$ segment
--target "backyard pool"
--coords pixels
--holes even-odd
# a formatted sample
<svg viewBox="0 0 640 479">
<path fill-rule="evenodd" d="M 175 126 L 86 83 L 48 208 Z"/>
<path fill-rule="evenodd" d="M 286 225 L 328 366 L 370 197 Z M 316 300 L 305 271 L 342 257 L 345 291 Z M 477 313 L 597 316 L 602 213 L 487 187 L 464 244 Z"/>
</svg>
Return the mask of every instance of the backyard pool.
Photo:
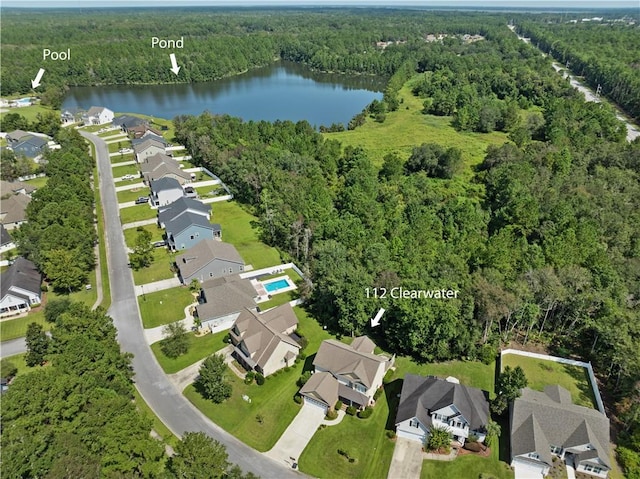
<svg viewBox="0 0 640 479">
<path fill-rule="evenodd" d="M 263 283 L 265 288 L 267 292 L 272 293 L 281 289 L 289 288 L 292 285 L 290 285 L 288 280 L 284 278 L 275 281 L 267 283 Z"/>
</svg>

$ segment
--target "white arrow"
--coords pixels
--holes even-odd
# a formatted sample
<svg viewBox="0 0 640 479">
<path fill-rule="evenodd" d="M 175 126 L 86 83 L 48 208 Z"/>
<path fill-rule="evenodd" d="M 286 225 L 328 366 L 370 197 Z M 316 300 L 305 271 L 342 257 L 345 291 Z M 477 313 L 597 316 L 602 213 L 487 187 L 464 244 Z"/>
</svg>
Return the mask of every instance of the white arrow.
<svg viewBox="0 0 640 479">
<path fill-rule="evenodd" d="M 385 311 L 385 309 L 384 308 L 380 308 L 380 309 L 376 315 L 372 320 L 371 318 L 371 326 L 374 327 L 378 326 L 380 324 L 381 318 Z"/>
<path fill-rule="evenodd" d="M 172 70 L 174 74 L 178 75 L 179 72 L 181 67 L 178 66 L 177 63 L 176 59 L 175 54 L 171 53 L 170 55 L 170 59 L 172 64 L 171 72 Z"/>
<path fill-rule="evenodd" d="M 33 90 L 34 89 L 37 88 L 40 84 L 41 79 L 45 71 L 43 68 L 40 68 L 34 80 L 31 81 Z"/>
</svg>

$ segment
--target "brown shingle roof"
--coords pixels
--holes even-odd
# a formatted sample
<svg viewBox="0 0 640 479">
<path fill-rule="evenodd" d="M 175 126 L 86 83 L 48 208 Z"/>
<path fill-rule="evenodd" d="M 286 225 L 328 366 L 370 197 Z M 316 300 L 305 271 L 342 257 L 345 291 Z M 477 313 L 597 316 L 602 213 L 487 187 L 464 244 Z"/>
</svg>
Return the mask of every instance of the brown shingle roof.
<svg viewBox="0 0 640 479">
<path fill-rule="evenodd" d="M 206 298 L 206 303 L 199 304 L 196 308 L 198 316 L 201 320 L 205 321 L 213 318 L 220 317 L 239 312 L 246 308 L 256 308 L 255 297 L 258 295 L 248 279 L 241 279 L 237 274 L 208 280 L 202 283 L 203 296 Z"/>
<path fill-rule="evenodd" d="M 310 378 L 300 390 L 300 394 L 315 399 L 324 403 L 329 407 L 333 407 L 336 403 L 338 399 L 338 395 L 339 383 L 329 372 L 320 372 L 312 375 Z"/>
<path fill-rule="evenodd" d="M 0 214 L 2 214 L 2 224 L 8 224 L 26 221 L 26 208 L 32 198 L 24 194 L 14 194 L 7 198 L 0 200 Z"/>
</svg>

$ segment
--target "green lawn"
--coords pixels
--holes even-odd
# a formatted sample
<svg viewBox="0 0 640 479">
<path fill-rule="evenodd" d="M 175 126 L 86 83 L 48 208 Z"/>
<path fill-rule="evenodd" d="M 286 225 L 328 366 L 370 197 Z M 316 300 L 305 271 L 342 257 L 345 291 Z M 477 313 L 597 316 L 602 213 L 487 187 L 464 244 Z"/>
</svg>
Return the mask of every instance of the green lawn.
<svg viewBox="0 0 640 479">
<path fill-rule="evenodd" d="M 163 240 L 164 230 L 158 227 L 156 223 L 152 225 L 147 225 L 136 228 L 132 228 L 124 230 L 124 234 L 126 245 L 131 248 L 134 248 L 136 238 L 138 234 L 138 228 L 141 228 L 151 233 L 152 237 L 151 241 L 153 242 Z"/>
<path fill-rule="evenodd" d="M 184 311 L 185 307 L 196 301 L 189 289 L 185 287 L 177 287 L 170 289 L 146 294 L 137 298 L 143 323 L 144 328 L 151 328 L 160 326 L 184 319 Z"/>
<path fill-rule="evenodd" d="M 231 201 L 229 202 L 220 202 L 212 204 L 212 223 L 221 223 L 222 229 L 222 237 L 223 241 L 231 243 L 236 247 L 246 264 L 253 265 L 254 269 L 258 269 L 279 264 L 281 263 L 280 256 L 276 249 L 268 246 L 261 242 L 258 235 L 258 230 L 252 226 L 252 222 L 256 221 L 256 218 L 245 210 L 242 206 L 235 202 Z"/>
<path fill-rule="evenodd" d="M 138 197 L 145 196 L 145 197 L 149 195 L 149 189 L 147 186 L 143 186 L 117 192 L 117 197 L 118 203 L 124 203 L 132 201 L 135 201 Z M 138 183 L 142 181 L 140 178 L 137 178 L 133 180 L 128 180 L 122 181 L 117 183 L 117 186 L 123 186 L 127 184 L 127 183 L 131 184 Z M 137 206 L 147 206 L 149 209 L 148 203 L 141 205 L 134 205 Z M 157 210 L 152 210 L 155 212 Z"/>
<path fill-rule="evenodd" d="M 48 179 L 46 176 L 41 176 L 43 177 L 39 177 L 29 180 L 28 180 L 24 182 L 38 189 L 42 188 L 46 183 Z"/>
<path fill-rule="evenodd" d="M 84 126 L 80 129 L 83 131 L 94 133 L 104 128 L 107 125 L 90 125 L 88 126 Z"/>
<path fill-rule="evenodd" d="M 301 471 L 313 476 L 321 478 L 349 478 L 386 479 L 391 460 L 395 443 L 386 437 L 385 430 L 395 418 L 397 395 L 401 390 L 395 384 L 386 389 L 385 393 L 378 400 L 371 417 L 367 419 L 361 419 L 354 416 L 345 416 L 341 423 L 317 431 L 303 452 L 299 460 Z M 344 457 L 338 454 L 337 449 L 347 450 L 350 456 L 356 459 L 353 463 L 348 462 Z"/>
<path fill-rule="evenodd" d="M 157 210 L 150 208 L 149 203 L 139 205 L 135 205 L 131 207 L 123 208 L 119 211 L 121 222 L 122 225 L 129 223 L 155 218 L 157 215 Z M 137 196 L 141 196 L 144 194 L 141 193 Z"/>
<path fill-rule="evenodd" d="M 43 326 L 44 330 L 51 330 L 52 323 L 45 322 L 43 308 L 40 308 L 36 311 L 31 312 L 25 317 L 0 321 L 0 340 L 4 341 L 17 338 L 24 337 L 26 333 L 29 324 L 35 322 Z"/>
<path fill-rule="evenodd" d="M 416 77 L 400 90 L 399 97 L 403 102 L 397 111 L 387 113 L 385 123 L 378 123 L 370 119 L 362 126 L 350 131 L 325 134 L 326 138 L 339 140 L 343 146 L 363 146 L 370 158 L 377 165 L 381 165 L 385 155 L 396 151 L 402 158 L 408 158 L 413 148 L 422 143 L 434 142 L 446 147 L 455 147 L 461 149 L 468 179 L 471 175 L 471 166 L 481 163 L 488 145 L 495 144 L 499 145 L 507 141 L 506 133 L 496 132 L 487 134 L 456 131 L 451 125 L 452 117 L 438 117 L 421 113 L 423 100 L 413 95 L 411 90 Z"/>
<path fill-rule="evenodd" d="M 131 147 L 131 143 L 129 139 L 125 138 L 122 139 L 117 142 L 107 144 L 108 149 L 109 153 L 114 153 L 119 151 L 120 149 L 125 148 L 129 148 Z"/>
<path fill-rule="evenodd" d="M 112 164 L 117 163 L 126 162 L 135 160 L 134 155 L 133 153 L 125 153 L 127 154 L 123 154 L 112 156 L 110 156 L 110 161 Z"/>
<path fill-rule="evenodd" d="M 138 182 L 142 180 L 139 176 L 140 175 L 140 171 L 137 165 L 133 164 L 134 165 L 127 165 L 115 167 L 112 170 L 112 174 L 114 179 L 118 179 L 123 176 L 129 174 L 134 174 L 137 178 L 133 180 L 118 182 L 117 187 L 131 182 Z"/>
<path fill-rule="evenodd" d="M 39 104 L 29 106 L 16 108 L 4 108 L 8 111 L 0 113 L 0 122 L 3 120 L 5 115 L 9 113 L 16 113 L 22 116 L 31 122 L 36 121 L 38 113 L 44 113 L 53 111 L 59 118 L 60 110 L 55 110 L 45 106 L 42 106 Z M 21 98 L 27 95 L 21 95 L 20 98 Z"/>
<path fill-rule="evenodd" d="M 194 188 L 197 193 L 199 198 L 204 198 L 202 199 L 208 198 L 225 195 L 226 191 L 222 187 L 221 185 L 212 185 L 208 186 L 202 186 Z"/>
<path fill-rule="evenodd" d="M 283 304 L 298 298 L 297 290 L 293 290 L 286 292 L 282 293 L 272 296 L 272 299 L 258 304 L 261 311 L 265 311 L 269 309 Z"/>
<path fill-rule="evenodd" d="M 121 135 L 124 140 L 128 142 L 128 137 L 119 129 L 115 129 L 117 130 L 112 130 L 100 133 L 96 136 L 98 136 L 102 138 L 106 138 L 106 141 L 110 141 L 108 137 L 116 136 L 117 135 Z"/>
<path fill-rule="evenodd" d="M 25 360 L 26 353 L 23 353 L 5 358 L 10 362 L 16 367 L 18 371 L 17 371 L 16 375 L 26 374 L 35 370 L 40 366 L 30 367 L 26 365 Z"/>
<path fill-rule="evenodd" d="M 502 355 L 502 369 L 506 366 L 514 367 L 519 365 L 523 369 L 528 380 L 528 387 L 538 391 L 543 391 L 545 386 L 553 384 L 561 385 L 571 393 L 572 400 L 576 404 L 597 409 L 590 382 L 586 368 L 558 363 L 553 361 L 544 360 L 511 354 Z"/>
<path fill-rule="evenodd" d="M 102 205 L 100 198 L 99 181 L 97 167 L 94 170 L 94 187 L 95 203 L 97 222 L 97 229 L 99 245 L 99 253 L 101 268 L 101 280 L 103 297 L 102 299 L 101 306 L 108 310 L 111 303 L 110 289 L 106 249 L 106 245 L 104 240 L 105 236 L 105 229 Z M 94 152 L 94 147 L 91 142 L 91 148 L 93 154 Z"/>
<path fill-rule="evenodd" d="M 198 337 L 193 333 L 188 333 L 189 343 L 189 349 L 187 353 L 174 359 L 166 356 L 162 351 L 159 342 L 152 344 L 151 348 L 164 372 L 168 374 L 173 374 L 203 359 L 226 346 L 224 339 L 228 334 L 226 330 L 215 334 L 208 334 Z"/>
<path fill-rule="evenodd" d="M 179 165 L 182 165 L 182 169 L 187 169 L 194 168 L 197 166 L 192 163 L 189 161 L 186 160 L 182 161 L 178 161 Z"/>
<path fill-rule="evenodd" d="M 461 456 L 450 462 L 426 460 L 423 463 L 421 475 L 421 479 L 448 479 L 471 478 L 476 479 L 483 473 L 499 479 L 513 479 L 514 473 L 506 463 L 498 461 L 497 450 L 492 450 L 492 455 L 486 458 L 472 455 Z"/>
<path fill-rule="evenodd" d="M 174 263 L 175 254 L 170 252 L 165 248 L 154 248 L 153 253 L 153 261 L 150 266 L 133 272 L 134 283 L 138 285 L 155 282 L 161 280 L 173 278 L 174 274 L 171 268 Z"/>
</svg>

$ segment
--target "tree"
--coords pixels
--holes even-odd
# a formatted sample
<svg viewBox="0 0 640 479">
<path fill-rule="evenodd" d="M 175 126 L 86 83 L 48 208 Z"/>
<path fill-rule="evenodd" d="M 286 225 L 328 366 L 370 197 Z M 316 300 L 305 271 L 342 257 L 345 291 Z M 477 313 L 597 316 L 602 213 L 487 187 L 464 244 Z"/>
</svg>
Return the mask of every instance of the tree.
<svg viewBox="0 0 640 479">
<path fill-rule="evenodd" d="M 432 426 L 429 431 L 429 437 L 427 441 L 427 449 L 436 451 L 441 450 L 446 453 L 448 453 L 450 449 L 451 439 L 451 435 L 448 430 L 444 428 L 440 428 Z"/>
<path fill-rule="evenodd" d="M 202 432 L 186 432 L 175 448 L 175 455 L 169 460 L 168 467 L 171 472 L 178 478 L 201 479 L 215 479 L 227 477 L 227 470 L 230 465 L 225 447 Z"/>
<path fill-rule="evenodd" d="M 44 316 L 46 321 L 51 323 L 55 323 L 58 317 L 70 309 L 72 302 L 68 297 L 61 297 L 48 300 L 44 309 Z"/>
<path fill-rule="evenodd" d="M 179 356 L 187 353 L 189 348 L 189 340 L 187 335 L 187 331 L 183 324 L 179 321 L 166 325 L 163 329 L 164 338 L 161 342 L 161 351 L 167 356 L 171 358 L 176 358 Z"/>
<path fill-rule="evenodd" d="M 214 354 L 205 359 L 200 369 L 198 378 L 196 382 L 196 386 L 204 397 L 211 400 L 216 403 L 220 403 L 231 396 L 232 388 L 231 384 L 226 380 L 227 368 L 224 362 L 224 356 L 218 354 Z"/>
<path fill-rule="evenodd" d="M 137 270 L 149 266 L 153 261 L 153 245 L 151 244 L 152 234 L 148 231 L 141 227 L 140 227 L 137 234 L 133 251 L 130 256 L 130 261 L 133 269 Z"/>
<path fill-rule="evenodd" d="M 499 376 L 496 387 L 497 395 L 491 405 L 493 412 L 500 415 L 507 409 L 509 403 L 521 395 L 521 390 L 528 385 L 528 381 L 522 368 L 519 365 L 512 369 L 510 366 L 506 366 Z"/>
<path fill-rule="evenodd" d="M 43 330 L 42 326 L 34 322 L 29 324 L 26 334 L 26 340 L 27 352 L 25 358 L 25 362 L 29 367 L 38 366 L 44 364 L 49 348 L 49 339 Z"/>
<path fill-rule="evenodd" d="M 3 358 L 0 362 L 0 377 L 7 379 L 11 379 L 17 374 L 18 370 L 14 363 L 13 363 L 6 358 Z"/>
<path fill-rule="evenodd" d="M 492 447 L 497 444 L 497 441 L 501 433 L 501 428 L 499 424 L 493 420 L 489 420 L 486 426 L 486 434 L 485 443 L 488 447 Z"/>
<path fill-rule="evenodd" d="M 84 283 L 86 279 L 86 271 L 78 264 L 81 262 L 76 251 L 71 251 L 63 249 L 54 249 L 46 253 L 43 265 L 43 271 L 54 289 L 70 291 L 78 290 Z"/>
</svg>

